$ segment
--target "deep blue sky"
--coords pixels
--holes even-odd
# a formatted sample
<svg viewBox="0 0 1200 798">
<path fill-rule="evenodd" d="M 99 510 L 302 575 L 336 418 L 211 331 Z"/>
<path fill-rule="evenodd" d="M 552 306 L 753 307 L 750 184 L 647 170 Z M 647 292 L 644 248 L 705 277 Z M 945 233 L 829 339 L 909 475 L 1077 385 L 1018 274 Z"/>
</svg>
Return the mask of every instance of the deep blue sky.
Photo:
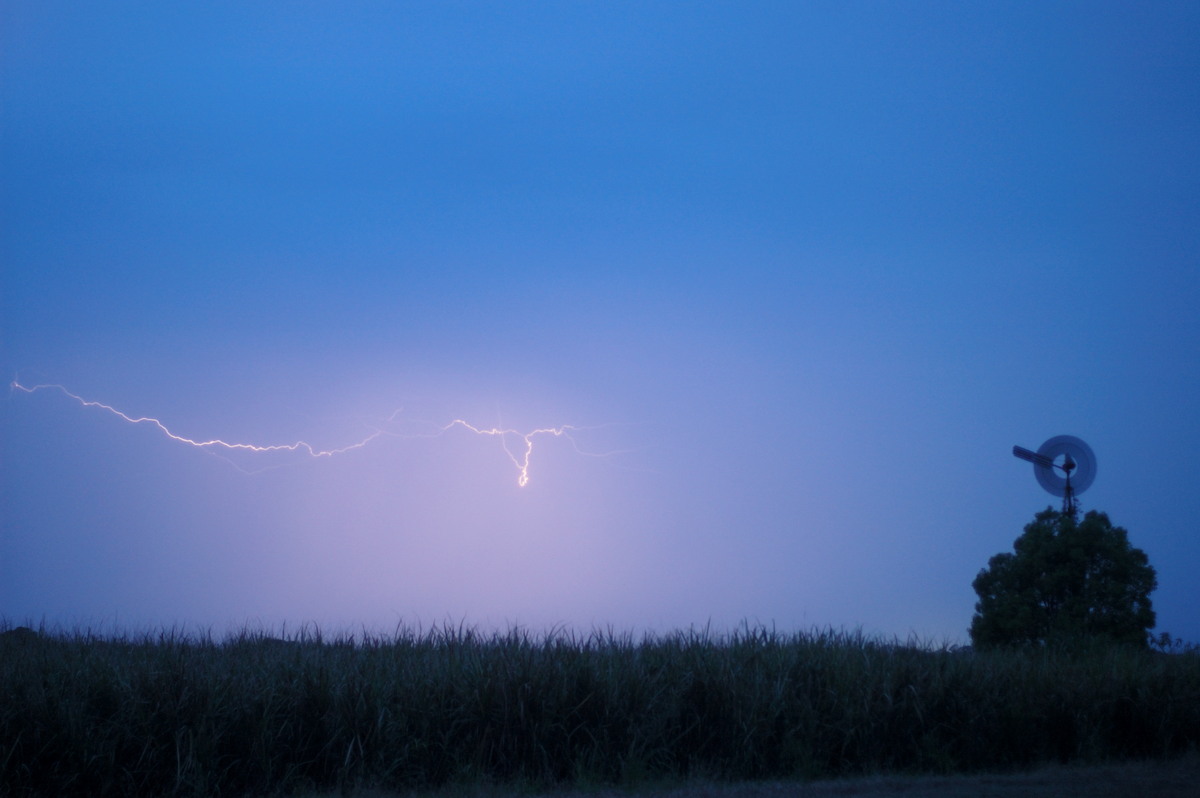
<svg viewBox="0 0 1200 798">
<path fill-rule="evenodd" d="M 1200 412 L 1200 6 L 1195 3 L 299 3 L 34 3 L 0 6 L 1 371 L 24 384 L 54 383 L 190 438 L 337 448 L 361 439 L 401 407 L 389 431 L 465 419 L 479 426 L 601 425 L 574 440 L 538 437 L 524 489 L 498 441 L 457 428 L 438 438 L 387 437 L 329 459 L 239 457 L 244 473 L 200 450 L 48 390 L 3 398 L 0 613 L 12 622 L 215 625 L 288 622 L 389 629 L 399 622 L 669 629 L 695 624 L 773 623 L 784 629 L 831 625 L 962 642 L 974 607 L 973 576 L 1052 501 L 1010 449 L 1073 433 L 1093 445 L 1100 471 L 1082 506 L 1107 511 L 1159 569 L 1158 628 L 1200 641 Z"/>
</svg>

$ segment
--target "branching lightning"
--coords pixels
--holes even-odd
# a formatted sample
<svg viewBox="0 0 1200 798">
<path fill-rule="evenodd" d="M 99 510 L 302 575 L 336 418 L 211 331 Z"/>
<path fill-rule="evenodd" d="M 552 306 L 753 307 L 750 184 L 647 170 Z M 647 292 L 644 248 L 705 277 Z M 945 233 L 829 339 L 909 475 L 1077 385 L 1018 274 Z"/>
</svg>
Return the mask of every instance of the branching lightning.
<svg viewBox="0 0 1200 798">
<path fill-rule="evenodd" d="M 42 384 L 26 386 L 15 380 L 10 383 L 10 389 L 32 394 L 42 391 L 57 391 L 84 407 L 103 410 L 131 424 L 153 426 L 171 440 L 214 453 L 227 452 L 271 453 L 276 452 L 297 452 L 312 458 L 326 458 L 360 449 L 383 437 L 437 437 L 458 426 L 477 435 L 499 438 L 505 452 L 518 471 L 517 483 L 522 487 L 528 485 L 530 464 L 536 437 L 548 436 L 567 438 L 578 453 L 593 456 L 605 456 L 581 450 L 570 433 L 587 428 L 568 425 L 540 428 L 527 432 L 497 427 L 479 427 L 459 418 L 443 425 L 430 425 L 428 432 L 419 433 L 391 431 L 386 425 L 393 423 L 401 411 L 397 410 L 382 424 L 361 440 L 337 448 L 319 449 L 302 440 L 287 444 L 271 444 L 265 445 L 227 441 L 215 438 L 206 440 L 196 439 L 175 433 L 157 418 L 145 416 L 137 417 L 129 415 L 108 404 L 82 397 L 57 384 Z M 223 458 L 243 472 L 252 473 L 266 469 L 248 471 L 227 458 Z M 510 447 L 510 439 L 521 442 Z"/>
</svg>

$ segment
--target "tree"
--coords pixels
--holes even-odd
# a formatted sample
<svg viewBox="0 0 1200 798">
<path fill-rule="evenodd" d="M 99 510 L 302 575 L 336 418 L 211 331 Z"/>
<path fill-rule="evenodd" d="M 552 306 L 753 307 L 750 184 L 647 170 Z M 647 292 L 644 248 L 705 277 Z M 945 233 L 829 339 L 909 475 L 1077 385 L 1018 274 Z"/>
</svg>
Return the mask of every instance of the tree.
<svg viewBox="0 0 1200 798">
<path fill-rule="evenodd" d="M 1144 551 L 1130 546 L 1127 530 L 1112 525 L 1106 514 L 1090 510 L 1080 522 L 1071 514 L 1048 509 L 1037 514 L 1014 544 L 1014 552 L 994 555 L 972 584 L 979 597 L 970 629 L 971 642 L 978 648 L 1031 644 L 1040 645 L 1096 640 L 1146 647 L 1149 630 L 1156 622 L 1149 595 L 1157 587 L 1156 574 Z"/>
</svg>

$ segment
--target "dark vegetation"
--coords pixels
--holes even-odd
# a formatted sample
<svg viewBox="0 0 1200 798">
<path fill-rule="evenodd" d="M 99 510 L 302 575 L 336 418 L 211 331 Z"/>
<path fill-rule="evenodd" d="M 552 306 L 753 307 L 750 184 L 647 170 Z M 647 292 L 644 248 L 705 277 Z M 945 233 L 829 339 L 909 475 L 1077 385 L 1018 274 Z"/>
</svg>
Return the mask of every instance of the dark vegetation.
<svg viewBox="0 0 1200 798">
<path fill-rule="evenodd" d="M 1090 510 L 1080 522 L 1074 514 L 1047 509 L 1036 516 L 1014 543 L 1014 552 L 994 555 L 972 584 L 979 598 L 969 632 L 975 648 L 1076 643 L 1083 640 L 1146 647 L 1156 620 L 1149 595 L 1157 586 L 1156 573 L 1143 551 L 1130 545 L 1126 529 L 1113 526 L 1105 513 Z"/>
<path fill-rule="evenodd" d="M 1197 750 L 1200 739 L 1200 652 L 1169 653 L 1122 646 L 975 651 L 897 644 L 834 631 L 790 635 L 750 626 L 726 637 L 695 631 L 639 640 L 614 633 L 482 634 L 459 628 L 324 640 L 313 630 L 285 640 L 248 632 L 221 641 L 169 631 L 134 638 L 0 630 L 0 724 L 0 795 L 243 795 L 377 788 L 403 791 L 486 785 L 539 788 L 650 784 L 686 780 L 806 779 L 881 773 L 951 773 L 1029 768 L 1045 762 L 1092 762 L 1171 757 Z"/>
</svg>

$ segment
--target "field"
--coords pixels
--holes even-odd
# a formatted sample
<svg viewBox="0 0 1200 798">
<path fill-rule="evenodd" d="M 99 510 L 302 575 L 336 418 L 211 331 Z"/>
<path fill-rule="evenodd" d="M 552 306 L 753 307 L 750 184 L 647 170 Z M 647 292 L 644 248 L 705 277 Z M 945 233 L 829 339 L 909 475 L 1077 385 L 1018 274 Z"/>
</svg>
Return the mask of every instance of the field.
<svg viewBox="0 0 1200 798">
<path fill-rule="evenodd" d="M 612 632 L 531 634 L 518 630 L 496 635 L 449 627 L 376 636 L 323 638 L 315 629 L 282 638 L 250 631 L 221 640 L 169 630 L 136 636 L 25 632 L 0 625 L 0 795 L 195 795 L 479 792 L 647 790 L 682 784 L 803 783 L 816 780 L 1021 772 L 1052 763 L 1193 762 L 1200 747 L 1200 655 L 1105 648 L 982 653 L 879 640 L 832 630 L 790 634 L 749 626 L 727 636 L 698 631 L 638 639 Z"/>
</svg>

